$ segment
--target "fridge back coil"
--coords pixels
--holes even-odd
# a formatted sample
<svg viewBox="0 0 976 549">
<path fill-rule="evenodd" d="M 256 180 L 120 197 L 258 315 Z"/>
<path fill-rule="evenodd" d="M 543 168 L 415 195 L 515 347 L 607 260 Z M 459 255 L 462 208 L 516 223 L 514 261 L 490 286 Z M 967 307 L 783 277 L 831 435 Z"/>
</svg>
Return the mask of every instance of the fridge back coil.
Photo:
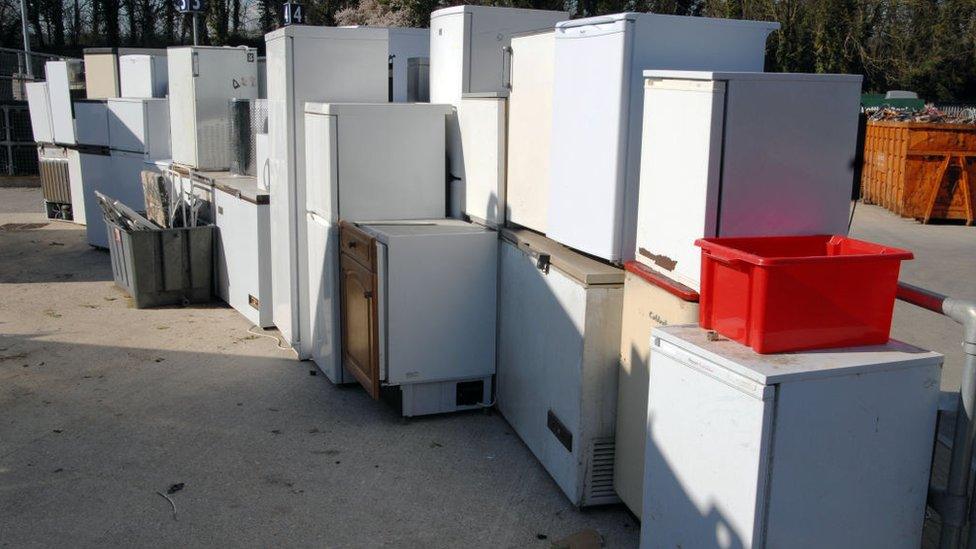
<svg viewBox="0 0 976 549">
<path fill-rule="evenodd" d="M 267 133 L 268 110 L 266 99 L 229 99 L 229 142 L 230 172 L 239 175 L 256 175 L 256 133 Z"/>
</svg>

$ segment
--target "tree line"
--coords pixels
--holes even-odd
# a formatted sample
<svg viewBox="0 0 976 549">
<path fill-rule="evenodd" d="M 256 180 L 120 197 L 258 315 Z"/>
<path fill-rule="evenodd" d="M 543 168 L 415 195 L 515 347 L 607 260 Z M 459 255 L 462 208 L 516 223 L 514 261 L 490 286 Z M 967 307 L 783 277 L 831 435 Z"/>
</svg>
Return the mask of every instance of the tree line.
<svg viewBox="0 0 976 549">
<path fill-rule="evenodd" d="M 856 73 L 865 75 L 864 91 L 911 90 L 932 101 L 976 101 L 976 0 L 487 0 L 473 3 L 529 8 L 569 10 L 575 17 L 630 11 L 779 21 L 781 28 L 768 41 L 767 71 Z M 33 50 L 78 56 L 84 47 L 109 46 L 163 47 L 191 42 L 192 31 L 187 16 L 178 13 L 172 0 L 25 0 Z M 323 25 L 428 26 L 430 11 L 462 2 L 451 0 L 298 0 L 305 8 L 307 24 Z M 207 10 L 200 18 L 200 43 L 263 46 L 262 34 L 281 26 L 282 0 L 206 0 Z M 0 45 L 20 49 L 22 42 L 19 0 L 0 0 Z"/>
</svg>

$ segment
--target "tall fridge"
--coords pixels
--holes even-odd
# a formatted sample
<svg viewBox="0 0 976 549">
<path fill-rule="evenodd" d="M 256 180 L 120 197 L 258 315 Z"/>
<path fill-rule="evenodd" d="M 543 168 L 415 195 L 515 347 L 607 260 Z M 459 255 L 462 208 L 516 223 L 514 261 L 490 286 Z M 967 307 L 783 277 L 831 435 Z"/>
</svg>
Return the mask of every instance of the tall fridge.
<svg viewBox="0 0 976 549">
<path fill-rule="evenodd" d="M 547 236 L 567 246 L 615 263 L 633 259 L 636 224 L 643 102 L 643 69 L 691 69 L 737 71 L 763 71 L 767 35 L 778 27 L 779 23 L 631 13 L 564 21 L 556 26 L 552 133 Z"/>
<path fill-rule="evenodd" d="M 423 43 L 427 39 L 425 33 L 392 32 L 384 28 L 339 28 L 293 25 L 268 33 L 265 37 L 267 49 L 268 130 L 269 136 L 268 166 L 271 200 L 271 215 L 273 319 L 287 343 L 295 349 L 300 359 L 311 358 L 311 321 L 307 305 L 309 298 L 305 178 L 305 103 L 311 101 L 384 103 L 389 101 L 392 90 L 400 89 L 391 79 L 391 54 L 395 71 L 397 61 L 416 54 L 417 42 Z M 406 65 L 402 73 L 402 78 L 406 81 Z"/>
<path fill-rule="evenodd" d="M 444 105 L 392 103 L 386 104 L 333 104 L 307 103 L 305 107 L 307 200 L 303 218 L 307 232 L 307 269 L 305 277 L 309 285 L 307 308 L 310 319 L 310 335 L 306 347 L 312 360 L 334 384 L 354 381 L 341 367 L 339 331 L 338 272 L 339 264 L 338 241 L 340 220 L 350 221 L 395 220 L 445 217 L 445 122 L 451 107 Z"/>
</svg>

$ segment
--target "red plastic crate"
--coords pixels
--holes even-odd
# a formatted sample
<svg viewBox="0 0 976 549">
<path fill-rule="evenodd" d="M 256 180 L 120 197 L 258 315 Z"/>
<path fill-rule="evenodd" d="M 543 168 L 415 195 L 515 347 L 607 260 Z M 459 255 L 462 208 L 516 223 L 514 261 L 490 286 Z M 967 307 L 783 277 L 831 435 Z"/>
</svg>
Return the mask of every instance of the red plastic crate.
<svg viewBox="0 0 976 549">
<path fill-rule="evenodd" d="M 700 326 L 749 346 L 761 354 L 825 348 L 881 344 L 888 341 L 901 260 L 913 259 L 912 252 L 841 236 L 815 236 L 718 238 L 699 239 L 694 243 L 702 249 L 700 304 Z"/>
</svg>

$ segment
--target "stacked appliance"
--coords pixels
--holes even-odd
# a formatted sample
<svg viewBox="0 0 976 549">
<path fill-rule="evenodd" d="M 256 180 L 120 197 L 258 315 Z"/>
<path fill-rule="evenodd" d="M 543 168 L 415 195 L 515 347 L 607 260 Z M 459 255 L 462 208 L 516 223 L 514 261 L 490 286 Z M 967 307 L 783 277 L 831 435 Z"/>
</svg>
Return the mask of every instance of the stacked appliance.
<svg viewBox="0 0 976 549">
<path fill-rule="evenodd" d="M 55 145 L 54 138 L 52 114 L 47 82 L 31 82 L 26 84 L 26 92 L 34 140 L 37 145 L 39 171 L 47 218 L 72 220 L 78 217 L 74 215 L 70 182 L 67 176 L 67 163 L 69 152 L 65 147 Z"/>
<path fill-rule="evenodd" d="M 305 119 L 304 104 L 309 101 L 349 102 L 360 101 L 384 103 L 401 91 L 406 96 L 407 59 L 425 50 L 426 31 L 405 29 L 316 27 L 293 25 L 266 34 L 268 85 L 268 147 L 267 174 L 259 175 L 271 184 L 271 240 L 277 244 L 272 247 L 273 314 L 275 323 L 287 343 L 295 349 L 301 359 L 308 359 L 312 354 L 309 281 L 308 245 L 306 213 Z M 391 82 L 391 55 L 393 62 Z"/>
<path fill-rule="evenodd" d="M 519 33 L 550 29 L 558 22 L 568 19 L 568 12 L 477 6 L 456 6 L 435 11 L 431 15 L 430 100 L 435 103 L 446 103 L 457 107 L 457 116 L 452 118 L 448 130 L 448 147 L 450 160 L 452 216 L 465 215 L 492 226 L 504 225 L 505 220 L 505 163 L 507 123 L 507 96 L 509 91 L 508 52 L 512 37 Z"/>
<path fill-rule="evenodd" d="M 488 228 L 458 220 L 438 218 L 425 220 L 342 223 L 340 229 L 340 292 L 343 367 L 376 399 L 384 389 L 397 389 L 401 414 L 406 417 L 474 409 L 491 406 L 491 380 L 495 370 L 495 292 L 497 261 L 497 234 Z"/>
<path fill-rule="evenodd" d="M 105 99 L 125 96 L 121 91 L 120 58 L 129 55 L 147 55 L 157 59 L 166 55 L 166 49 L 98 47 L 100 48 L 86 48 L 83 52 L 85 71 L 88 76 L 85 81 L 86 97 L 90 99 Z M 165 94 L 151 97 L 163 97 Z"/>
<path fill-rule="evenodd" d="M 145 53 L 121 55 L 118 59 L 119 70 L 120 96 L 128 98 L 163 98 L 167 96 L 168 90 L 168 68 L 167 57 L 164 50 L 162 53 Z"/>
<path fill-rule="evenodd" d="M 629 13 L 559 22 L 555 30 L 550 177 L 548 181 L 548 205 L 545 213 L 547 237 L 575 249 L 615 263 L 633 259 L 636 225 L 643 102 L 643 69 L 694 69 L 762 71 L 764 62 L 766 36 L 778 27 L 778 23 Z"/>
<path fill-rule="evenodd" d="M 646 456 L 641 547 L 917 547 L 922 538 L 938 403 L 942 356 L 893 340 L 884 345 L 761 356 L 745 346 L 694 326 L 656 328 L 652 333 Z"/>
<path fill-rule="evenodd" d="M 614 462 L 614 429 L 617 398 L 617 374 L 624 272 L 620 269 L 588 258 L 532 231 L 503 229 L 499 255 L 498 315 L 497 402 L 500 411 L 574 505 L 581 507 L 617 502 L 613 480 Z"/>
<path fill-rule="evenodd" d="M 441 218 L 445 216 L 445 124 L 451 108 L 445 105 L 419 104 L 324 104 L 305 103 L 306 186 L 305 225 L 307 236 L 307 271 L 303 276 L 309 287 L 308 299 L 303 304 L 309 315 L 309 336 L 304 347 L 320 369 L 335 383 L 353 382 L 356 378 L 343 371 L 340 347 L 339 265 L 339 222 Z M 272 292 L 278 301 L 277 284 Z"/>
<path fill-rule="evenodd" d="M 79 131 L 79 137 L 84 136 L 84 147 L 79 148 L 76 172 L 82 183 L 86 206 L 87 234 L 89 245 L 108 248 L 108 234 L 101 211 L 94 194 L 97 191 L 116 199 L 138 211 L 144 210 L 145 204 L 141 176 L 143 170 L 155 168 L 154 161 L 170 157 L 170 132 L 168 99 L 113 98 L 108 100 L 79 102 L 77 106 L 86 121 L 85 132 Z M 107 127 L 107 147 L 102 143 Z"/>
<path fill-rule="evenodd" d="M 778 236 L 847 233 L 854 175 L 861 82 L 860 75 L 720 72 L 646 71 L 639 201 L 635 251 L 637 261 L 697 291 L 700 277 L 700 250 L 692 244 L 697 238 L 721 236 Z"/>
<path fill-rule="evenodd" d="M 180 138 L 173 140 L 172 155 L 173 162 L 193 169 L 213 171 L 227 170 L 230 166 L 229 147 L 229 122 L 228 99 L 254 99 L 258 98 L 257 53 L 255 49 L 244 47 L 215 47 L 190 46 L 168 48 L 168 83 L 171 101 L 169 105 L 172 134 Z"/>
</svg>

